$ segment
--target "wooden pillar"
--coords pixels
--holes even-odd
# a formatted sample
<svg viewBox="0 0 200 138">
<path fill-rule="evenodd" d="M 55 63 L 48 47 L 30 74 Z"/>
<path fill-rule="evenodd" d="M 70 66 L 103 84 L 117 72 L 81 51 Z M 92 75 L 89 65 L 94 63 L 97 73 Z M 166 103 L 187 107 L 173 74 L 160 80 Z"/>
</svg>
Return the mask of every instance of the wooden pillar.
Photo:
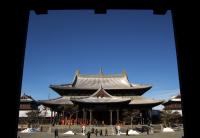
<svg viewBox="0 0 200 138">
<path fill-rule="evenodd" d="M 50 120 L 50 124 L 52 124 L 52 109 L 51 111 L 51 115 Z"/>
<path fill-rule="evenodd" d="M 142 112 L 140 112 L 140 124 L 142 124 L 143 116 L 142 117 Z"/>
<path fill-rule="evenodd" d="M 54 124 L 55 118 L 55 111 L 53 111 L 52 124 Z"/>
<path fill-rule="evenodd" d="M 152 123 L 152 109 L 149 109 L 149 115 L 150 123 Z"/>
<path fill-rule="evenodd" d="M 82 119 L 84 119 L 84 108 L 81 110 L 83 111 L 82 114 Z"/>
<path fill-rule="evenodd" d="M 89 110 L 90 114 L 90 125 L 92 125 L 92 110 Z"/>
<path fill-rule="evenodd" d="M 78 119 L 78 110 L 76 113 L 76 126 L 78 122 L 77 123 Z"/>
<path fill-rule="evenodd" d="M 119 122 L 119 109 L 116 110 L 117 116 L 117 125 Z"/>
<path fill-rule="evenodd" d="M 65 125 L 65 115 L 63 110 L 62 115 L 63 113 L 63 118 L 64 122 L 63 122 Z M 63 125 L 63 124 L 62 123 L 62 125 Z"/>
<path fill-rule="evenodd" d="M 108 110 L 110 111 L 110 125 L 112 125 L 112 110 Z"/>
<path fill-rule="evenodd" d="M 87 108 L 85 111 L 85 120 L 87 120 Z"/>
<path fill-rule="evenodd" d="M 86 115 L 85 111 L 86 113 L 85 108 L 82 109 L 83 113 L 83 123 L 85 123 L 86 119 Z"/>
</svg>

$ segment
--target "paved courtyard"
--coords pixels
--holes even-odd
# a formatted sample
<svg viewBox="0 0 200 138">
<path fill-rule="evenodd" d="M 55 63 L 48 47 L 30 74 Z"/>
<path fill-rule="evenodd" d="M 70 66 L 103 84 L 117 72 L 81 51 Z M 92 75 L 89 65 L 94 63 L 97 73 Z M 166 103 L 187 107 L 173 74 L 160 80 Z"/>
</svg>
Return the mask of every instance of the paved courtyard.
<svg viewBox="0 0 200 138">
<path fill-rule="evenodd" d="M 118 136 L 114 135 L 116 136 L 97 136 L 97 137 L 93 134 L 92 133 L 91 138 L 106 138 L 104 137 L 113 138 L 123 138 L 127 137 L 132 138 L 130 137 L 137 138 L 182 138 L 183 134 L 183 131 L 175 131 L 177 132 L 173 132 L 163 133 L 164 132 L 151 134 L 149 135 L 145 134 L 135 135 L 128 136 L 122 135 Z M 17 135 L 21 137 L 19 138 L 54 138 L 54 133 L 40 132 L 37 132 L 33 133 L 20 133 Z M 59 135 L 59 138 L 87 138 L 87 136 L 77 135 L 63 135 L 61 132 Z"/>
</svg>

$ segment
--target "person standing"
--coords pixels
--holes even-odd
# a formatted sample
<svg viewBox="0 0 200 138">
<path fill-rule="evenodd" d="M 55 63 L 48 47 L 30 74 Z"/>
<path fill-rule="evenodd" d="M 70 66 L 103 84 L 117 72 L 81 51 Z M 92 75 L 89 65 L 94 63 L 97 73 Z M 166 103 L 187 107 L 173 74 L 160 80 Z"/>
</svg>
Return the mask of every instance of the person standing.
<svg viewBox="0 0 200 138">
<path fill-rule="evenodd" d="M 118 125 L 117 128 L 117 135 L 120 135 L 120 125 Z"/>
<path fill-rule="evenodd" d="M 102 136 L 103 135 L 102 130 L 101 128 L 100 132 L 100 136 Z"/>
<path fill-rule="evenodd" d="M 129 136 L 128 131 L 128 127 L 126 131 L 126 136 Z"/>
<path fill-rule="evenodd" d="M 91 133 L 94 133 L 94 128 L 92 128 L 91 131 Z"/>
<path fill-rule="evenodd" d="M 108 131 L 106 127 L 105 132 L 105 136 L 108 136 Z"/>
<path fill-rule="evenodd" d="M 117 134 L 118 133 L 117 128 L 115 125 L 115 133 Z"/>
<path fill-rule="evenodd" d="M 58 129 L 56 128 L 54 133 L 55 137 L 55 138 L 59 138 L 58 133 Z"/>
<path fill-rule="evenodd" d="M 88 131 L 87 134 L 87 138 L 90 138 L 90 131 Z"/>
<path fill-rule="evenodd" d="M 82 132 L 84 136 L 85 134 L 85 125 L 82 126 Z"/>
<path fill-rule="evenodd" d="M 98 132 L 97 128 L 96 130 L 95 128 L 95 134 L 97 137 Z"/>
<path fill-rule="evenodd" d="M 149 131 L 150 129 L 148 125 L 146 129 L 147 129 L 147 135 L 149 135 Z"/>
</svg>

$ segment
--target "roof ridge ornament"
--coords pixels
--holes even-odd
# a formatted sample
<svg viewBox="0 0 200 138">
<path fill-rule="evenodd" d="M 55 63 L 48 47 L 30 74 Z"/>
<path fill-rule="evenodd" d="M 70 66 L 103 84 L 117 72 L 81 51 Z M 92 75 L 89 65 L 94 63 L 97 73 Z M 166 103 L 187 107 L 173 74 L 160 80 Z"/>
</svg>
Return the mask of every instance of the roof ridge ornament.
<svg viewBox="0 0 200 138">
<path fill-rule="evenodd" d="M 125 69 L 122 70 L 122 75 L 127 77 L 127 73 Z"/>
<path fill-rule="evenodd" d="M 103 70 L 101 66 L 100 70 L 99 74 L 101 75 L 99 76 L 103 76 Z"/>
<path fill-rule="evenodd" d="M 77 69 L 74 76 L 72 84 L 73 87 L 76 83 L 77 79 L 77 78 L 80 74 L 80 70 L 78 69 Z"/>
<path fill-rule="evenodd" d="M 78 76 L 80 75 L 80 71 L 81 70 L 77 69 L 75 75 Z"/>
<path fill-rule="evenodd" d="M 125 76 L 128 82 L 130 87 L 134 86 L 130 83 L 129 82 L 128 76 L 126 70 L 124 68 L 122 71 L 122 75 L 124 78 Z"/>
<path fill-rule="evenodd" d="M 103 89 L 102 85 L 101 83 L 99 89 Z"/>
</svg>

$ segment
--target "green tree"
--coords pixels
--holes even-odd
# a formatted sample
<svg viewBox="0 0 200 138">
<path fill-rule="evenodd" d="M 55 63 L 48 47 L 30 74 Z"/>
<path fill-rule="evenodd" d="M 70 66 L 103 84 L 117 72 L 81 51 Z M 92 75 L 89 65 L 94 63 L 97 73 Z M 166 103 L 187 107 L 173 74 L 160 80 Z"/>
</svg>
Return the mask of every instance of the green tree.
<svg viewBox="0 0 200 138">
<path fill-rule="evenodd" d="M 171 110 L 165 110 L 161 112 L 161 120 L 165 127 L 170 127 L 174 124 L 181 123 L 182 122 L 182 118 L 179 112 L 175 111 L 176 112 L 172 112 Z"/>
<path fill-rule="evenodd" d="M 33 110 L 31 111 L 27 113 L 26 112 L 27 116 L 28 127 L 33 127 L 33 128 L 38 126 L 39 122 L 40 115 L 39 117 L 40 111 L 38 110 Z"/>
<path fill-rule="evenodd" d="M 170 117 L 171 124 L 176 123 L 174 124 L 178 124 L 182 123 L 182 117 L 180 113 L 176 111 L 174 113 L 173 111 L 171 118 Z"/>
<path fill-rule="evenodd" d="M 124 121 L 129 124 L 130 124 L 134 123 L 132 124 L 136 124 L 138 122 L 138 118 L 140 113 L 140 111 L 136 109 L 128 110 L 129 109 L 124 109 L 122 114 L 123 118 L 123 122 Z M 130 122 L 132 121 L 132 123 Z"/>
</svg>

